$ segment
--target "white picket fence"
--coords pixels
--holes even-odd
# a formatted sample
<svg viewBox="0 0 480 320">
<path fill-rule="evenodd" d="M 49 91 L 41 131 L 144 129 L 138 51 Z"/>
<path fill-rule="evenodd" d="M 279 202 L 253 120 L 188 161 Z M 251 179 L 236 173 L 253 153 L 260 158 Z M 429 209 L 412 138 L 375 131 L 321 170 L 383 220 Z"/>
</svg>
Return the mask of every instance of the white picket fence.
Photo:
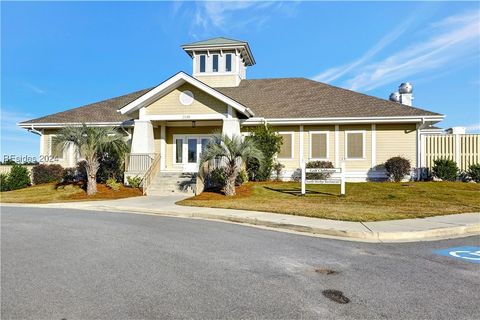
<svg viewBox="0 0 480 320">
<path fill-rule="evenodd" d="M 446 158 L 455 161 L 460 170 L 464 171 L 468 169 L 471 164 L 480 164 L 480 134 L 427 134 L 422 136 L 422 158 L 421 167 L 430 168 L 434 165 L 434 160 L 441 158 Z"/>
</svg>

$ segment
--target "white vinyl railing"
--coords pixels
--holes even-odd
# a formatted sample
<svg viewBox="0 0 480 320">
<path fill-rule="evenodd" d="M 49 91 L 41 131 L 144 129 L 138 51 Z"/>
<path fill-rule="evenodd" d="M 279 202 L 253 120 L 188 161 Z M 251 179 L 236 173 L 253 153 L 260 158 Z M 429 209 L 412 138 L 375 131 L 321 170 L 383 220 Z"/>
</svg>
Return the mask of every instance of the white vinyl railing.
<svg viewBox="0 0 480 320">
<path fill-rule="evenodd" d="M 150 167 L 154 160 L 156 155 L 155 153 L 133 154 L 129 153 L 125 155 L 125 171 L 128 172 L 132 172 L 143 173 L 147 171 Z"/>
</svg>

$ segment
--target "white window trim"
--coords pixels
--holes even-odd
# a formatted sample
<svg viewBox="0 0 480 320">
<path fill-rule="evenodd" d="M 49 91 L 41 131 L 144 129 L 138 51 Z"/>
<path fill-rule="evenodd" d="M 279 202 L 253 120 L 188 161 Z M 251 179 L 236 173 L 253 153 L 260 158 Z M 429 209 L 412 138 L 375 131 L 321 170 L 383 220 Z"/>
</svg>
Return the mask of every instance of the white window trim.
<svg viewBox="0 0 480 320">
<path fill-rule="evenodd" d="M 49 156 L 52 157 L 53 157 L 53 138 L 57 136 L 56 134 L 51 134 L 49 140 Z M 62 150 L 62 157 L 60 157 L 56 160 L 60 161 L 63 161 L 65 159 L 65 155 L 66 151 L 64 147 Z"/>
<path fill-rule="evenodd" d="M 326 161 L 328 160 L 330 155 L 329 148 L 330 141 L 329 138 L 329 131 L 325 130 L 323 131 L 309 131 L 309 160 L 318 161 Z M 326 136 L 326 157 L 324 158 L 314 158 L 312 155 L 312 145 L 313 147 L 312 140 L 312 135 L 315 134 L 325 134 Z"/>
<path fill-rule="evenodd" d="M 277 159 L 282 160 L 293 160 L 294 158 L 294 146 L 295 142 L 294 137 L 295 139 L 294 133 L 296 132 L 292 131 L 286 131 L 288 132 L 283 131 L 281 132 L 277 132 L 277 134 L 281 135 L 285 135 L 290 134 L 291 136 L 291 157 L 289 158 L 282 158 L 277 156 Z"/>
<path fill-rule="evenodd" d="M 348 161 L 355 160 L 359 160 L 361 161 L 366 159 L 366 130 L 347 130 L 343 133 L 345 134 L 345 139 L 344 152 L 345 160 L 350 160 Z M 362 158 L 348 158 L 348 134 L 350 133 L 361 133 L 362 135 Z"/>
<path fill-rule="evenodd" d="M 185 152 L 183 151 L 182 163 L 177 163 L 176 160 L 176 140 L 178 139 L 182 139 L 182 150 L 189 138 L 196 138 L 197 140 L 197 148 L 201 148 L 201 139 L 204 138 L 210 139 L 215 134 L 175 134 L 172 136 L 173 142 L 172 147 L 173 151 L 173 155 L 172 162 L 173 166 L 178 166 L 186 164 L 188 164 L 188 159 L 186 162 L 185 159 Z M 197 153 L 197 157 L 199 155 L 198 151 Z M 199 161 L 199 159 L 196 160 Z"/>
</svg>

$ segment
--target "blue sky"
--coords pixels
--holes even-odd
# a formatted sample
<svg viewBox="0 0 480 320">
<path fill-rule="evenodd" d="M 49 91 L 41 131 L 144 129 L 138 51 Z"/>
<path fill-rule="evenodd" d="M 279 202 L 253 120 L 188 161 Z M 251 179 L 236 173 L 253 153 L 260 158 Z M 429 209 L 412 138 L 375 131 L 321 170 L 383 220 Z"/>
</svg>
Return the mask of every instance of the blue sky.
<svg viewBox="0 0 480 320">
<path fill-rule="evenodd" d="M 191 60 L 180 48 L 181 44 L 210 37 L 223 36 L 245 40 L 250 43 L 257 64 L 248 70 L 247 78 L 286 77 L 305 77 L 385 98 L 405 80 L 414 84 L 414 105 L 448 115 L 441 127 L 466 126 L 470 132 L 480 132 L 480 4 L 475 2 L 304 2 L 291 2 L 88 2 L 1 2 L 1 154 L 38 155 L 38 137 L 15 126 L 17 122 L 60 111 L 156 85 L 180 70 L 191 73 Z"/>
</svg>

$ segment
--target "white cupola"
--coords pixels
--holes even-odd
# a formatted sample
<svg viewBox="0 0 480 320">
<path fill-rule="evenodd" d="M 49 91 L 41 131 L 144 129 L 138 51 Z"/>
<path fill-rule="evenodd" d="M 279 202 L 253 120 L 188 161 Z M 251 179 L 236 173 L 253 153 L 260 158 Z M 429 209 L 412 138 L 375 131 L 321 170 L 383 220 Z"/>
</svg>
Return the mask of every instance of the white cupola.
<svg viewBox="0 0 480 320">
<path fill-rule="evenodd" d="M 247 42 L 220 37 L 183 45 L 182 47 L 193 60 L 193 65 L 192 76 L 212 87 L 231 87 L 238 86 L 241 80 L 246 78 L 246 67 L 256 64 Z"/>
</svg>

